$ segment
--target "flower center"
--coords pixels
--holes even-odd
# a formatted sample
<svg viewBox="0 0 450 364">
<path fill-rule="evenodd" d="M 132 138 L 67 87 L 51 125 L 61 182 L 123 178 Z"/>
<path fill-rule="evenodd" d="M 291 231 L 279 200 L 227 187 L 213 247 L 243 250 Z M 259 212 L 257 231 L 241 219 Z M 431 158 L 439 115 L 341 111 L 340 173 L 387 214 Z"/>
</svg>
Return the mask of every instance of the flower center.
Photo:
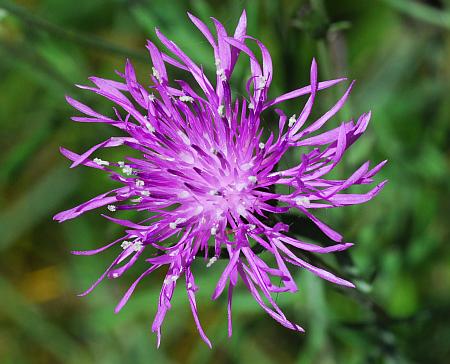
<svg viewBox="0 0 450 364">
<path fill-rule="evenodd" d="M 215 189 L 210 190 L 200 201 L 200 202 L 206 214 L 207 213 L 218 216 L 224 216 L 229 211 L 232 215 L 239 216 L 245 216 L 247 209 L 251 207 L 255 202 L 255 197 L 251 192 L 255 182 L 256 182 L 256 177 L 249 179 L 245 178 L 239 178 L 234 181 L 222 185 Z"/>
</svg>

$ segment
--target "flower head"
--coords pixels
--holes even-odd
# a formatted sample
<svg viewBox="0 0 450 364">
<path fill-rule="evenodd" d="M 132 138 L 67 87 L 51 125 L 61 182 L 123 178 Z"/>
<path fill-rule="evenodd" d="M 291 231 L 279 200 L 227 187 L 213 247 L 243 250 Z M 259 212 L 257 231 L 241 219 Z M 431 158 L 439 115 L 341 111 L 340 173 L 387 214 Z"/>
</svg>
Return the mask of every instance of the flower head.
<svg viewBox="0 0 450 364">
<path fill-rule="evenodd" d="M 199 322 L 195 293 L 198 289 L 190 266 L 198 255 L 205 259 L 205 269 L 214 269 L 214 262 L 225 255 L 229 260 L 211 296 L 215 300 L 228 285 L 229 336 L 231 334 L 231 301 L 234 288 L 240 280 L 264 310 L 285 327 L 303 332 L 303 328 L 287 319 L 272 297 L 273 293 L 298 290 L 287 265 L 303 268 L 324 279 L 340 285 L 353 287 L 352 283 L 308 263 L 294 254 L 293 249 L 317 253 L 326 253 L 343 250 L 353 244 L 342 242 L 342 236 L 313 215 L 314 210 L 362 203 L 368 201 L 379 192 L 385 181 L 365 194 L 342 193 L 354 184 L 369 184 L 385 162 L 370 169 L 367 161 L 345 180 L 333 180 L 323 177 L 339 163 L 345 151 L 362 135 L 370 120 L 370 112 L 325 132 L 319 132 L 320 128 L 340 110 L 350 93 L 353 83 L 331 109 L 316 120 L 308 121 L 314 101 L 320 91 L 346 80 L 341 79 L 319 82 L 316 61 L 312 61 L 309 85 L 269 100 L 268 93 L 273 74 L 271 57 L 265 46 L 258 40 L 246 35 L 246 15 L 244 11 L 233 36 L 229 36 L 221 23 L 213 19 L 217 36 L 213 36 L 207 26 L 194 16 L 188 15 L 211 45 L 214 52 L 216 72 L 215 82 L 209 80 L 201 67 L 195 63 L 176 45 L 157 30 L 157 36 L 172 55 L 162 53 L 150 40 L 147 45 L 152 61 L 151 86 L 143 86 L 138 81 L 132 65 L 128 60 L 119 82 L 91 76 L 94 86 L 80 86 L 112 101 L 119 109 L 114 108 L 114 117 L 103 115 L 67 96 L 67 101 L 86 116 L 74 117 L 74 121 L 106 123 L 118 128 L 125 136 L 112 137 L 79 155 L 61 147 L 62 154 L 73 161 L 72 167 L 83 165 L 105 171 L 120 187 L 96 197 L 72 209 L 56 214 L 55 219 L 61 222 L 78 216 L 91 209 L 102 208 L 106 218 L 125 227 L 124 235 L 119 239 L 96 250 L 73 252 L 80 255 L 93 255 L 108 249 L 115 249 L 118 255 L 102 276 L 82 295 L 89 293 L 106 277 L 118 278 L 142 256 L 149 266 L 132 285 L 117 306 L 118 312 L 128 300 L 139 281 L 157 269 L 167 269 L 152 330 L 157 332 L 159 346 L 162 325 L 176 285 L 184 281 L 195 322 L 204 341 L 211 345 Z M 291 209 L 299 210 L 337 244 L 324 247 L 301 241 L 289 234 L 289 227 L 276 218 Z M 288 117 L 279 109 L 275 110 L 279 116 L 278 129 L 266 138 L 262 138 L 261 115 L 267 109 L 284 101 L 308 95 L 307 102 L 297 115 Z M 244 97 L 238 97 L 231 91 L 230 80 L 239 55 L 249 59 L 251 73 Z M 128 157 L 119 162 L 105 161 L 94 156 L 98 149 L 125 146 L 140 152 L 140 158 Z M 276 167 L 288 148 L 308 147 L 298 164 L 282 171 Z M 166 69 L 167 64 L 188 73 L 195 81 L 195 87 L 184 81 L 169 82 Z M 144 220 L 135 222 L 114 217 L 122 210 L 136 210 L 146 215 Z M 266 262 L 255 253 L 255 247 L 271 253 L 274 257 L 272 265 Z M 261 53 L 262 63 L 247 44 L 255 42 Z M 281 277 L 279 286 L 272 283 L 271 277 Z M 279 186 L 288 186 L 290 193 L 281 193 Z"/>
</svg>

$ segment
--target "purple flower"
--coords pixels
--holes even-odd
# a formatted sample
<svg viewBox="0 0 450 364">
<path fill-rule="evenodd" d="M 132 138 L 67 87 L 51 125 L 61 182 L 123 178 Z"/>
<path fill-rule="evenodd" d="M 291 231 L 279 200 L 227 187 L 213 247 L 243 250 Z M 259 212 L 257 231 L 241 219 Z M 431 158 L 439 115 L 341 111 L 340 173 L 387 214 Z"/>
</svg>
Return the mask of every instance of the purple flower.
<svg viewBox="0 0 450 364">
<path fill-rule="evenodd" d="M 109 214 L 102 216 L 124 227 L 125 233 L 121 238 L 96 250 L 73 252 L 79 255 L 93 255 L 111 248 L 118 250 L 118 256 L 95 283 L 82 295 L 89 294 L 105 277 L 118 278 L 143 255 L 149 266 L 130 287 L 115 309 L 117 313 L 128 300 L 139 281 L 159 268 L 168 270 L 162 285 L 156 316 L 152 326 L 160 344 L 161 327 L 177 283 L 183 279 L 197 328 L 204 341 L 211 346 L 199 322 L 195 293 L 198 289 L 191 268 L 194 258 L 203 257 L 205 270 L 224 254 L 229 260 L 211 296 L 216 300 L 228 284 L 228 332 L 232 333 L 231 305 L 234 288 L 240 279 L 261 307 L 278 322 L 290 329 L 304 331 L 301 327 L 288 320 L 272 297 L 273 293 L 298 291 L 287 264 L 303 268 L 324 279 L 343 286 L 354 287 L 352 283 L 306 262 L 293 253 L 293 249 L 322 254 L 346 249 L 353 244 L 342 242 L 343 238 L 313 214 L 314 210 L 363 203 L 375 196 L 387 181 L 382 182 L 365 194 L 342 193 L 352 185 L 373 183 L 372 178 L 386 162 L 381 163 L 370 169 L 367 161 L 346 180 L 324 179 L 325 175 L 339 163 L 344 153 L 364 132 L 370 119 L 370 112 L 362 114 L 356 122 L 348 121 L 333 129 L 320 133 L 319 129 L 341 109 L 350 93 L 354 82 L 332 108 L 316 120 L 306 124 L 318 92 L 346 80 L 342 79 L 318 82 L 316 61 L 312 61 L 309 85 L 269 100 L 267 96 L 273 74 L 271 56 L 261 41 L 246 35 L 246 15 L 244 11 L 233 36 L 229 36 L 221 23 L 213 19 L 217 35 L 213 36 L 207 26 L 194 16 L 188 15 L 214 49 L 216 79 L 213 83 L 207 78 L 201 66 L 197 65 L 176 45 L 157 30 L 156 35 L 172 55 L 163 54 L 150 40 L 147 45 L 153 64 L 150 86 L 144 87 L 138 81 L 132 65 L 128 60 L 120 82 L 96 77 L 89 78 L 95 86 L 79 86 L 111 100 L 116 106 L 113 117 L 103 115 L 67 96 L 67 101 L 86 116 L 73 117 L 73 121 L 105 123 L 120 129 L 123 136 L 112 137 L 79 155 L 61 147 L 61 153 L 73 162 L 71 166 L 83 165 L 105 171 L 121 186 L 96 197 L 72 209 L 56 214 L 55 219 L 61 222 L 78 216 L 91 209 L 102 208 Z M 277 214 L 286 213 L 295 208 L 312 220 L 336 245 L 323 247 L 298 240 L 289 234 L 289 226 L 277 221 Z M 286 116 L 280 108 L 275 110 L 279 117 L 278 129 L 262 140 L 261 116 L 265 110 L 284 101 L 308 94 L 308 100 L 298 115 Z M 246 84 L 246 95 L 242 97 L 233 94 L 229 83 L 239 55 L 249 59 L 251 75 Z M 134 149 L 140 157 L 126 157 L 125 161 L 111 162 L 92 157 L 98 149 L 124 145 Z M 292 147 L 307 147 L 298 164 L 284 170 L 277 169 L 280 159 Z M 180 79 L 170 83 L 165 65 L 171 65 L 185 72 L 196 81 L 195 87 Z M 114 217 L 119 210 L 136 210 L 145 216 L 143 220 L 134 222 Z M 267 263 L 257 255 L 255 248 L 272 253 L 274 259 Z M 255 42 L 261 53 L 261 63 L 248 45 Z M 285 186 L 289 193 L 281 193 L 276 186 Z M 272 283 L 273 277 L 281 279 L 279 286 Z"/>
</svg>

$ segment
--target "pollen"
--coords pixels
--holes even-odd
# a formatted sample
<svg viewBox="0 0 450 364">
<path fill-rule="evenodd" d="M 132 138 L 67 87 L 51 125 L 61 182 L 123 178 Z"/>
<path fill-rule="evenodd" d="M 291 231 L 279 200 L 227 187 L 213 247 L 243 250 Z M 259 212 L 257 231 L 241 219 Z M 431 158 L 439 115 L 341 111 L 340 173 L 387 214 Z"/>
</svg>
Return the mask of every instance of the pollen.
<svg viewBox="0 0 450 364">
<path fill-rule="evenodd" d="M 224 105 L 220 105 L 217 110 L 220 117 L 224 117 L 225 115 L 225 109 Z"/>
<path fill-rule="evenodd" d="M 293 115 L 289 118 L 288 126 L 291 127 L 296 123 L 296 116 L 295 114 Z"/>
<path fill-rule="evenodd" d="M 257 87 L 259 89 L 263 89 L 265 86 L 267 81 L 267 77 L 263 76 L 259 76 L 258 78 Z"/>
<path fill-rule="evenodd" d="M 99 158 L 95 158 L 94 157 L 93 162 L 100 166 L 109 166 L 110 163 L 107 161 L 103 160 Z"/>
<path fill-rule="evenodd" d="M 211 258 L 206 265 L 207 268 L 211 267 L 217 260 L 217 257 L 215 256 Z"/>
<path fill-rule="evenodd" d="M 150 122 L 147 122 L 146 125 L 147 130 L 151 133 L 154 133 L 155 132 L 155 128 L 153 126 Z"/>
<path fill-rule="evenodd" d="M 115 205 L 108 205 L 107 208 L 109 211 L 114 212 L 117 210 L 117 209 Z"/>
<path fill-rule="evenodd" d="M 180 95 L 179 100 L 183 102 L 187 102 L 191 103 L 195 100 L 190 96 L 184 95 L 182 96 L 181 97 Z"/>
<path fill-rule="evenodd" d="M 162 79 L 158 70 L 154 67 L 152 67 L 152 73 L 155 78 L 156 78 L 159 83 L 162 83 Z"/>
<path fill-rule="evenodd" d="M 131 242 L 126 240 L 122 242 L 121 245 L 122 249 L 126 250 L 128 248 L 134 243 Z"/>
<path fill-rule="evenodd" d="M 309 205 L 310 201 L 308 197 L 304 196 L 299 196 L 301 197 L 296 197 L 294 200 L 296 204 L 296 205 L 301 206 L 305 206 Z"/>
<path fill-rule="evenodd" d="M 123 169 L 122 167 L 122 172 L 126 175 L 132 175 L 133 171 L 133 170 L 130 166 L 126 165 L 124 165 Z"/>
<path fill-rule="evenodd" d="M 132 247 L 134 251 L 138 252 L 138 251 L 142 250 L 143 246 L 143 243 L 140 241 L 138 240 L 134 242 L 133 247 Z"/>
<path fill-rule="evenodd" d="M 178 224 L 180 223 L 179 219 L 178 219 L 174 222 L 169 223 L 169 227 L 172 229 L 174 229 L 178 228 Z"/>
</svg>

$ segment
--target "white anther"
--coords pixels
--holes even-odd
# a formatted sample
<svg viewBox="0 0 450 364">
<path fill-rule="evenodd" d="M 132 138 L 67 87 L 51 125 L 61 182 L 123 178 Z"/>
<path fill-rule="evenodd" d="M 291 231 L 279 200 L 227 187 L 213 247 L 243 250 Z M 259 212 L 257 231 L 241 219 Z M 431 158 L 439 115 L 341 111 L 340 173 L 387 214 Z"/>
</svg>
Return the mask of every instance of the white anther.
<svg viewBox="0 0 450 364">
<path fill-rule="evenodd" d="M 144 181 L 138 179 L 134 181 L 136 182 L 135 183 L 136 187 L 143 187 L 144 185 Z"/>
<path fill-rule="evenodd" d="M 221 60 L 217 58 L 215 60 L 216 69 L 217 67 L 216 74 L 220 77 L 221 81 L 225 81 L 227 80 L 224 69 L 221 66 Z"/>
<path fill-rule="evenodd" d="M 189 282 L 187 285 L 187 289 L 191 289 L 192 288 L 192 284 Z"/>
<path fill-rule="evenodd" d="M 217 231 L 217 227 L 212 227 L 211 230 L 211 235 L 214 235 L 212 236 L 216 235 Z"/>
<path fill-rule="evenodd" d="M 218 191 L 214 189 L 211 190 L 207 193 L 212 196 L 219 194 L 218 193 Z"/>
<path fill-rule="evenodd" d="M 248 180 L 253 183 L 256 183 L 257 179 L 257 177 L 255 176 L 248 176 Z"/>
<path fill-rule="evenodd" d="M 296 116 L 295 114 L 293 115 L 289 118 L 288 126 L 291 127 L 295 124 L 296 120 Z"/>
<path fill-rule="evenodd" d="M 150 191 L 146 190 L 142 190 L 144 191 L 140 191 L 140 192 L 142 196 L 146 196 L 146 197 L 150 196 Z"/>
<path fill-rule="evenodd" d="M 108 205 L 107 208 L 109 211 L 114 212 L 117 210 L 117 209 L 115 205 Z"/>
<path fill-rule="evenodd" d="M 196 215 L 200 214 L 204 210 L 203 206 L 200 205 L 196 207 L 193 213 Z"/>
<path fill-rule="evenodd" d="M 143 245 L 141 241 L 135 241 L 133 245 L 132 249 L 137 252 L 141 250 L 143 247 Z"/>
<path fill-rule="evenodd" d="M 93 162 L 100 166 L 108 166 L 109 164 L 109 162 L 101 159 L 99 158 L 94 158 Z"/>
<path fill-rule="evenodd" d="M 168 284 L 172 282 L 176 282 L 178 280 L 179 276 L 177 275 L 170 275 L 170 276 L 165 278 L 164 281 L 165 284 Z"/>
<path fill-rule="evenodd" d="M 261 142 L 262 143 L 258 143 L 260 144 L 258 145 L 260 149 L 263 149 L 265 146 L 265 144 Z"/>
<path fill-rule="evenodd" d="M 221 70 L 221 72 L 219 74 L 221 81 L 225 82 L 227 79 L 225 74 L 223 70 Z"/>
<path fill-rule="evenodd" d="M 132 242 L 126 240 L 122 242 L 121 245 L 122 249 L 126 250 L 128 248 L 132 245 Z"/>
<path fill-rule="evenodd" d="M 243 190 L 246 186 L 247 188 L 247 184 L 242 182 L 241 183 L 237 183 L 235 186 L 237 191 L 239 192 Z"/>
<path fill-rule="evenodd" d="M 156 98 L 153 93 L 150 93 L 148 96 L 148 98 L 152 103 Z"/>
<path fill-rule="evenodd" d="M 177 133 L 186 145 L 190 145 L 191 143 L 191 142 L 189 138 L 185 133 L 180 130 Z"/>
<path fill-rule="evenodd" d="M 186 198 L 190 196 L 190 193 L 186 191 L 182 191 L 176 195 L 180 198 Z"/>
<path fill-rule="evenodd" d="M 151 133 L 154 133 L 155 131 L 155 129 L 150 122 L 147 122 L 146 125 L 147 130 Z"/>
<path fill-rule="evenodd" d="M 123 168 L 125 164 L 124 163 L 123 161 L 118 161 L 117 163 L 120 168 Z"/>
<path fill-rule="evenodd" d="M 250 231 L 255 229 L 256 227 L 256 225 L 252 224 L 248 224 L 248 228 Z"/>
<path fill-rule="evenodd" d="M 180 96 L 179 99 L 180 101 L 184 102 L 188 102 L 192 103 L 194 100 L 191 96 L 183 95 L 184 96 Z"/>
<path fill-rule="evenodd" d="M 213 148 L 212 146 L 209 151 L 213 154 L 216 155 L 217 155 L 218 152 L 217 149 Z"/>
<path fill-rule="evenodd" d="M 128 165 L 124 165 L 122 169 L 122 171 L 124 174 L 129 176 L 130 175 L 133 173 L 133 169 L 129 166 Z"/>
<path fill-rule="evenodd" d="M 249 109 L 253 110 L 255 108 L 253 103 L 250 102 L 248 106 Z"/>
<path fill-rule="evenodd" d="M 225 109 L 224 105 L 220 105 L 217 110 L 220 117 L 224 117 L 225 115 Z"/>
<path fill-rule="evenodd" d="M 298 197 L 297 196 L 294 200 L 296 204 L 296 205 L 301 206 L 305 206 L 309 205 L 310 201 L 308 197 L 302 196 Z"/>
<path fill-rule="evenodd" d="M 169 223 L 169 227 L 172 229 L 176 229 L 180 223 L 183 223 L 187 220 L 184 218 L 178 218 L 173 222 Z"/>
<path fill-rule="evenodd" d="M 162 83 L 162 79 L 158 70 L 154 67 L 152 67 L 152 71 L 153 75 L 158 81 L 160 83 Z"/>
<path fill-rule="evenodd" d="M 206 265 L 207 268 L 211 267 L 217 260 L 217 257 L 215 256 L 211 258 Z"/>
<path fill-rule="evenodd" d="M 247 212 L 244 206 L 242 205 L 238 205 L 237 210 L 237 211 L 239 214 L 240 215 L 245 217 L 247 214 Z"/>
<path fill-rule="evenodd" d="M 259 76 L 257 80 L 258 80 L 257 83 L 257 88 L 259 89 L 264 88 L 267 81 L 267 78 L 264 76 Z"/>
<path fill-rule="evenodd" d="M 131 199 L 131 202 L 136 203 L 140 203 L 143 199 L 142 197 L 138 197 L 134 199 Z"/>
</svg>

